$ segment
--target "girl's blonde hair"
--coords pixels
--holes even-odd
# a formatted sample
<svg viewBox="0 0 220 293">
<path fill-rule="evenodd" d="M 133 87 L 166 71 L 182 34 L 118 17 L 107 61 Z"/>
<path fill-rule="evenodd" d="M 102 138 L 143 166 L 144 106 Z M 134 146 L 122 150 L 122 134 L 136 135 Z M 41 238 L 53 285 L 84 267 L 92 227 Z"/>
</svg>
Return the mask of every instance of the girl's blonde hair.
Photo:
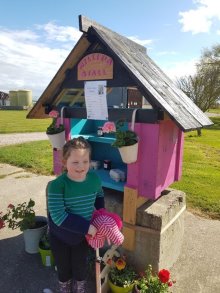
<svg viewBox="0 0 220 293">
<path fill-rule="evenodd" d="M 91 146 L 86 139 L 81 136 L 80 137 L 72 139 L 65 143 L 64 147 L 63 145 L 63 150 L 62 155 L 63 161 L 66 161 L 70 155 L 71 151 L 77 149 L 87 149 L 89 153 L 89 156 L 91 156 Z"/>
</svg>

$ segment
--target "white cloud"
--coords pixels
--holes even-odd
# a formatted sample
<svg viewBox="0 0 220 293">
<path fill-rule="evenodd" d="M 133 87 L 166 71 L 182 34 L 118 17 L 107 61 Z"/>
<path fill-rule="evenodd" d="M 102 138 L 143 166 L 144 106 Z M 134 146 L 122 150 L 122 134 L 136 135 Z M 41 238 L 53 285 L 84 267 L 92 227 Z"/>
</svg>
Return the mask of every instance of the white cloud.
<svg viewBox="0 0 220 293">
<path fill-rule="evenodd" d="M 165 64 L 161 66 L 162 70 L 172 79 L 174 80 L 183 76 L 185 76 L 194 75 L 196 72 L 196 62 L 198 62 L 199 61 L 195 59 L 191 59 L 191 60 L 175 62 L 170 62 L 169 64 Z"/>
<path fill-rule="evenodd" d="M 188 11 L 182 12 L 179 13 L 180 17 L 179 21 L 182 25 L 182 31 L 185 32 L 192 32 L 192 34 L 202 33 L 206 33 L 210 31 L 214 21 L 218 20 L 220 26 L 220 1 L 216 0 L 196 0 L 193 2 L 197 5 L 196 9 L 192 9 Z"/>
<path fill-rule="evenodd" d="M 72 41 L 76 42 L 80 37 L 82 34 L 78 29 L 73 27 L 67 26 L 59 26 L 53 23 L 54 22 L 50 22 L 45 25 L 38 25 L 37 27 L 38 29 L 42 29 L 46 32 L 47 36 L 47 38 L 51 40 L 55 40 L 61 42 L 65 42 Z"/>
<path fill-rule="evenodd" d="M 54 24 L 49 23 L 44 26 L 37 26 L 37 30 L 33 31 L 28 30 L 14 31 L 6 29 L 0 27 L 0 91 L 8 92 L 10 90 L 21 89 L 23 88 L 31 90 L 34 98 L 38 98 L 56 73 L 59 68 L 66 58 L 70 51 L 74 46 L 81 34 L 72 27 L 60 27 Z M 56 40 L 52 42 L 51 40 Z"/>
</svg>

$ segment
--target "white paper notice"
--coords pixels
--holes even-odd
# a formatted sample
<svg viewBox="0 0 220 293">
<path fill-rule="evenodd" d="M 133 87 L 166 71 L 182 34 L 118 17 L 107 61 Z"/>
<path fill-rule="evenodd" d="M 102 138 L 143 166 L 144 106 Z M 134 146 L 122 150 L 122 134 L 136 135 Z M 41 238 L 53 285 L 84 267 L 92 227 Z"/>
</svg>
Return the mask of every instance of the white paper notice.
<svg viewBox="0 0 220 293">
<path fill-rule="evenodd" d="M 87 115 L 87 119 L 102 120 L 108 120 L 108 111 L 106 95 L 106 88 L 107 82 L 105 81 L 86 81 L 84 87 L 85 98 Z"/>
</svg>

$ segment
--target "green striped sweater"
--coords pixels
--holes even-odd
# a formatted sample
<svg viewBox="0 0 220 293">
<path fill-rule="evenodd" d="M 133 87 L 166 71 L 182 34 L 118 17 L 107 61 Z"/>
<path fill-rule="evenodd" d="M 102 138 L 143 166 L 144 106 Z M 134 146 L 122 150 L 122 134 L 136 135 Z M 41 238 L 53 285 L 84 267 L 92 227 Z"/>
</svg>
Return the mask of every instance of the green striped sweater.
<svg viewBox="0 0 220 293">
<path fill-rule="evenodd" d="M 71 214 L 79 216 L 88 221 L 90 221 L 93 212 L 95 208 L 96 203 L 99 198 L 103 201 L 104 194 L 101 186 L 101 182 L 99 178 L 96 174 L 92 172 L 88 172 L 86 179 L 82 182 L 74 181 L 68 178 L 66 173 L 64 173 L 51 182 L 48 187 L 48 210 L 50 214 L 52 221 L 59 227 L 65 220 Z M 104 207 L 101 206 L 97 208 Z"/>
</svg>

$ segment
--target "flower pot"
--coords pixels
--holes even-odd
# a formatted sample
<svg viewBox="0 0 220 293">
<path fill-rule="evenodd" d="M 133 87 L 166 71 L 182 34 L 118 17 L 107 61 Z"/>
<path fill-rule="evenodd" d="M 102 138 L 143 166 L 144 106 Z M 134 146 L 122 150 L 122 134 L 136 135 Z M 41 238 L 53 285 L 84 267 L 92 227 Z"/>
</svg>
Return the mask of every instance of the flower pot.
<svg viewBox="0 0 220 293">
<path fill-rule="evenodd" d="M 43 249 L 39 247 L 39 254 L 40 252 L 42 262 L 44 266 L 53 266 L 54 264 L 54 258 L 51 250 L 49 249 Z"/>
<path fill-rule="evenodd" d="M 47 134 L 48 137 L 53 148 L 61 149 L 64 146 L 65 142 L 65 130 L 59 133 L 53 134 Z"/>
<path fill-rule="evenodd" d="M 47 229 L 47 221 L 46 217 L 38 216 L 36 216 L 36 218 L 37 228 L 33 228 L 24 230 L 23 233 L 24 240 L 25 246 L 25 250 L 26 252 L 31 254 L 38 253 L 39 251 L 39 243 L 40 239 Z"/>
<path fill-rule="evenodd" d="M 138 151 L 138 141 L 136 144 L 128 146 L 126 146 L 118 148 L 123 162 L 129 164 L 129 163 L 133 163 L 137 161 Z"/>
<path fill-rule="evenodd" d="M 112 293 L 127 293 L 132 292 L 132 290 L 134 286 L 134 284 L 132 284 L 129 286 L 124 288 L 124 287 L 117 286 L 112 283 L 110 279 L 108 279 L 108 283 Z"/>
</svg>

